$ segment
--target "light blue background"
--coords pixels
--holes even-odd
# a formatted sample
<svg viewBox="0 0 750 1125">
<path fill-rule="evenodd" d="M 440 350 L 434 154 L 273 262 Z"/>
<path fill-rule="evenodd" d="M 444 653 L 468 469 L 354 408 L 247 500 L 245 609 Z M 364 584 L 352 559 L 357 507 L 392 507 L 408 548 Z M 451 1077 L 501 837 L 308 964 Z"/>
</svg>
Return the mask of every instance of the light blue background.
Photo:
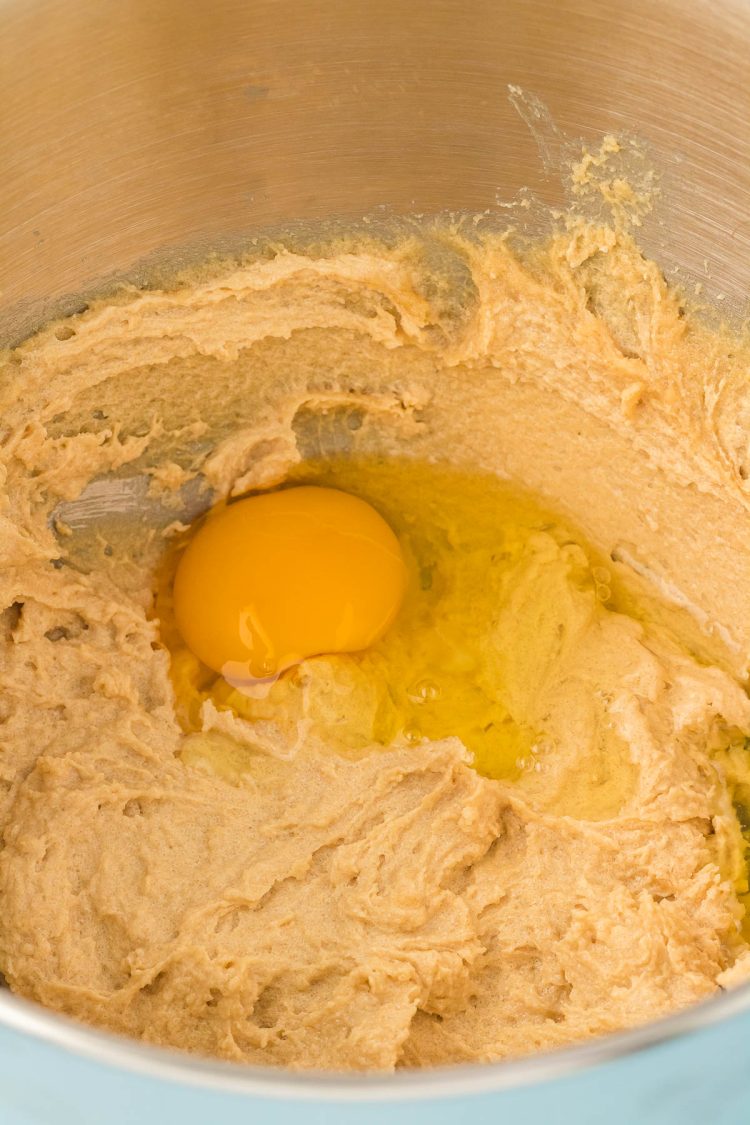
<svg viewBox="0 0 750 1125">
<path fill-rule="evenodd" d="M 534 1087 L 481 1095 L 395 1103 L 336 1103 L 268 1100 L 179 1085 L 110 1068 L 79 1057 L 7 1029 L 0 1028 L 0 1125 L 236 1125 L 254 1123 L 285 1125 L 429 1125 L 504 1123 L 519 1125 L 750 1125 L 750 1012 L 714 1027 L 568 1078 Z"/>
</svg>

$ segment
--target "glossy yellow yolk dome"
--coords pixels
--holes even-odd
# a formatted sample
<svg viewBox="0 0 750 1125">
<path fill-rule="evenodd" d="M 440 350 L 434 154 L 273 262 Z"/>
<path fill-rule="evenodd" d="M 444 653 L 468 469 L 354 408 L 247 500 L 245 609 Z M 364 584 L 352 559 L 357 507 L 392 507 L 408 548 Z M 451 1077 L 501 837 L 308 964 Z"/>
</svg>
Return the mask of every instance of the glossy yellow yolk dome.
<svg viewBox="0 0 750 1125">
<path fill-rule="evenodd" d="M 174 585 L 175 619 L 185 642 L 201 661 L 233 682 L 271 677 L 305 658 L 319 654 L 354 652 L 366 649 L 382 636 L 397 615 L 406 589 L 407 572 L 399 542 L 387 523 L 368 503 L 337 489 L 303 486 L 247 498 L 213 511 L 190 541 L 178 565 Z"/>
</svg>

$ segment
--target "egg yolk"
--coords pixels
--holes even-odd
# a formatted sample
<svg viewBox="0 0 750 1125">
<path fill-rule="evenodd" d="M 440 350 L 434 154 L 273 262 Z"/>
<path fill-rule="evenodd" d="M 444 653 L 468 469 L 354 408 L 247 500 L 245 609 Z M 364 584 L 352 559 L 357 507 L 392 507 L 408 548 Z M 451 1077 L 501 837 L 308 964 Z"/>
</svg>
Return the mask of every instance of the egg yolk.
<svg viewBox="0 0 750 1125">
<path fill-rule="evenodd" d="M 239 500 L 214 511 L 191 539 L 178 564 L 174 584 L 175 621 L 186 644 L 203 663 L 235 684 L 272 677 L 312 655 L 363 651 L 379 639 L 396 617 L 407 586 L 407 571 L 399 541 L 389 526 L 373 507 L 359 498 L 333 488 L 301 486 Z"/>
</svg>

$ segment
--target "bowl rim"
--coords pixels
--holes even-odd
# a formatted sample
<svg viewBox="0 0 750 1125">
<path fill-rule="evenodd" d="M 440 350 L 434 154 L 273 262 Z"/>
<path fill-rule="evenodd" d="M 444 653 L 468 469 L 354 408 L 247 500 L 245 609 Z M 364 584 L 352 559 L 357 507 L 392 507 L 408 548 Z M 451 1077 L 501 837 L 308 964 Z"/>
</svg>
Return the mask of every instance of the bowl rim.
<svg viewBox="0 0 750 1125">
<path fill-rule="evenodd" d="M 540 1084 L 678 1040 L 750 1010 L 750 979 L 685 1009 L 635 1028 L 613 1033 L 573 1046 L 499 1062 L 467 1063 L 421 1070 L 358 1073 L 286 1070 L 207 1058 L 134 1040 L 91 1027 L 0 987 L 0 1025 L 92 1061 L 150 1078 L 203 1089 L 255 1097 L 301 1101 L 392 1102 L 487 1093 Z"/>
</svg>

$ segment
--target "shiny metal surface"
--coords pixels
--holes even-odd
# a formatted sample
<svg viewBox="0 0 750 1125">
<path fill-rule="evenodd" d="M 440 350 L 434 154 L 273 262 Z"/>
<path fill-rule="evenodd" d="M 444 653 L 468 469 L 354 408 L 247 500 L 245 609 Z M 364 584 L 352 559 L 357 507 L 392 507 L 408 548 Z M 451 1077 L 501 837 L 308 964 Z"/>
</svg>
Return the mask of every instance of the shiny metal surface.
<svg viewBox="0 0 750 1125">
<path fill-rule="evenodd" d="M 739 304 L 746 302 L 750 233 L 750 3 L 738 0 L 308 0 L 0 0 L 0 339 L 16 339 L 58 308 L 70 309 L 108 275 L 143 278 L 142 261 L 234 245 L 263 226 L 298 220 L 360 215 L 383 205 L 400 212 L 491 208 L 526 186 L 548 203 L 562 202 L 561 176 L 542 161 L 536 139 L 507 96 L 509 84 L 531 92 L 549 107 L 557 128 L 570 137 L 595 139 L 606 131 L 634 131 L 647 142 L 665 180 L 658 214 L 643 233 L 647 250 Z"/>
<path fill-rule="evenodd" d="M 742 313 L 750 287 L 750 0 L 389 0 L 0 0 L 0 340 L 12 343 L 56 311 L 69 311 L 117 277 L 140 283 L 156 265 L 190 260 L 211 249 L 231 249 L 264 228 L 296 221 L 358 217 L 383 206 L 397 212 L 493 209 L 526 187 L 547 204 L 565 203 L 560 157 L 568 151 L 562 137 L 595 141 L 607 132 L 638 134 L 663 176 L 659 205 L 642 230 L 644 247 L 664 265 Z M 528 1083 L 638 1049 L 750 1008 L 750 985 L 681 1016 L 555 1056 L 456 1072 L 351 1081 L 328 1077 L 294 1077 L 191 1060 L 89 1031 L 0 992 L 0 1023 L 87 1055 L 165 1077 L 266 1094 L 399 1097 Z M 554 125 L 532 107 L 518 111 L 508 86 L 522 87 L 549 108 Z"/>
</svg>

